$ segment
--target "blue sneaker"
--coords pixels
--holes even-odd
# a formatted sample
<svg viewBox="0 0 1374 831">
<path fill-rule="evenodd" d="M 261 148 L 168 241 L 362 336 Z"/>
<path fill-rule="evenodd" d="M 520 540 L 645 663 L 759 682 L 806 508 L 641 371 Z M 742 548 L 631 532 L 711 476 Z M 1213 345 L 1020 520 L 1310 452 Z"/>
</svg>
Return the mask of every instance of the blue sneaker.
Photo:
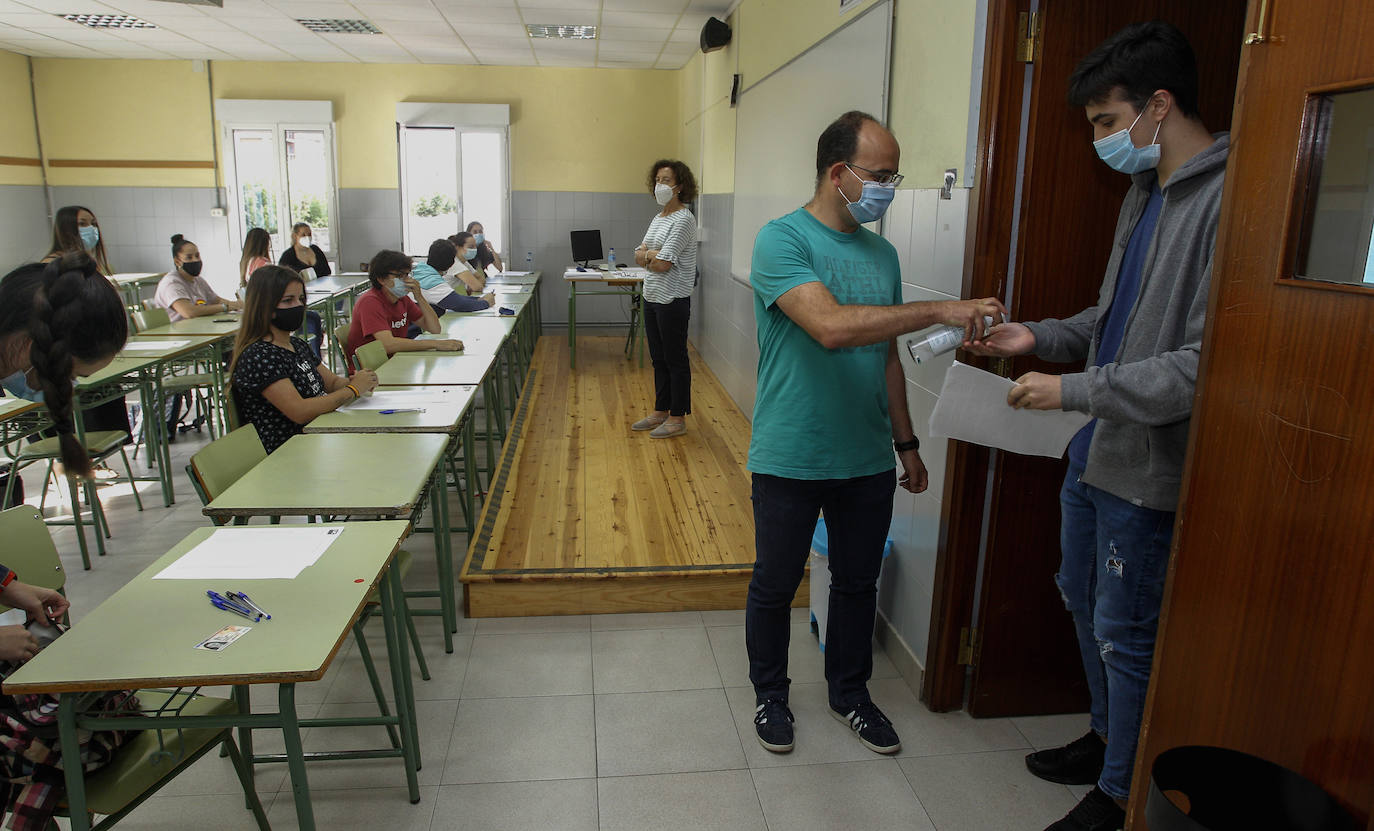
<svg viewBox="0 0 1374 831">
<path fill-rule="evenodd" d="M 882 754 L 893 754 L 901 749 L 900 741 L 890 720 L 870 701 L 841 708 L 831 705 L 831 712 L 836 719 L 847 723 L 864 745 L 875 752 Z"/>
<path fill-rule="evenodd" d="M 775 698 L 767 699 L 756 706 L 754 721 L 759 742 L 767 750 L 777 753 L 791 752 L 794 745 L 794 731 L 793 726 L 794 718 L 785 701 Z"/>
</svg>

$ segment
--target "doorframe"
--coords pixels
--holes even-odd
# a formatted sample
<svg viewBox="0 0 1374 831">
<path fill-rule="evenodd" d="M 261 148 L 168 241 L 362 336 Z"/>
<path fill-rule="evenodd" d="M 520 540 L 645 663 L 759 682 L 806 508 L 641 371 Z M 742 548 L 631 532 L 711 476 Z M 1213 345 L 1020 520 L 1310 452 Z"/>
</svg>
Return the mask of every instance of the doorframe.
<svg viewBox="0 0 1374 831">
<path fill-rule="evenodd" d="M 965 238 L 963 297 L 1002 296 L 1005 290 L 1013 241 L 1012 222 L 1016 207 L 1017 150 L 1022 128 L 1022 106 L 1025 74 L 1032 65 L 1016 60 L 1015 47 L 1018 34 L 1018 14 L 1032 10 L 1030 0 L 988 0 L 983 76 L 974 183 L 969 196 L 972 224 Z M 928 709 L 939 712 L 957 710 L 964 706 L 968 667 L 960 661 L 962 629 L 972 626 L 979 565 L 979 551 L 990 506 L 986 506 L 990 450 L 979 445 L 951 440 L 945 478 L 942 505 L 929 637 L 922 695 Z M 986 366 L 990 360 L 961 352 L 960 359 L 975 366 Z"/>
</svg>

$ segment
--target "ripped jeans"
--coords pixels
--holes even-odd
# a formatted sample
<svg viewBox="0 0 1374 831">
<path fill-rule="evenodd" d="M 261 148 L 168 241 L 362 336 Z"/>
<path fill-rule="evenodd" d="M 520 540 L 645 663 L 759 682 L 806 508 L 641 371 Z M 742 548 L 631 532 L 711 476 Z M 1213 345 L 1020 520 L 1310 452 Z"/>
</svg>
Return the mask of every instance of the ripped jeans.
<svg viewBox="0 0 1374 831">
<path fill-rule="evenodd" d="M 1079 481 L 1083 469 L 1070 465 L 1061 492 L 1061 567 L 1055 578 L 1067 607 L 1073 618 L 1091 698 L 1091 728 L 1107 740 L 1105 763 L 1098 786 L 1112 798 L 1125 798 L 1128 794 L 1151 668 L 1175 514 L 1138 506 Z"/>
</svg>

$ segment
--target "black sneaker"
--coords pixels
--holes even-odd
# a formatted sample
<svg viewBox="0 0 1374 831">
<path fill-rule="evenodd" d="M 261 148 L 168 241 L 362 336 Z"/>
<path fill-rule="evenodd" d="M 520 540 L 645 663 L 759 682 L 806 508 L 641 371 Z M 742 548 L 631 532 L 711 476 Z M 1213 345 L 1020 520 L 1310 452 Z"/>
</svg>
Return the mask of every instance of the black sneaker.
<svg viewBox="0 0 1374 831">
<path fill-rule="evenodd" d="M 1100 736 L 1090 730 L 1087 734 L 1063 747 L 1034 752 L 1025 757 L 1026 766 L 1033 775 L 1051 782 L 1068 785 L 1092 785 L 1097 783 L 1103 767 L 1106 746 Z"/>
<path fill-rule="evenodd" d="M 1072 809 L 1066 817 L 1048 826 L 1044 831 L 1119 831 L 1125 823 L 1125 812 L 1113 799 L 1095 785 L 1090 792 Z"/>
<path fill-rule="evenodd" d="M 767 750 L 777 753 L 791 752 L 794 744 L 793 716 L 786 703 L 780 699 L 768 699 L 756 706 L 754 721 L 759 742 Z"/>
<path fill-rule="evenodd" d="M 877 753 L 890 754 L 898 752 L 901 748 L 900 741 L 889 719 L 871 701 L 843 708 L 830 707 L 835 718 L 848 724 L 865 746 Z"/>
</svg>

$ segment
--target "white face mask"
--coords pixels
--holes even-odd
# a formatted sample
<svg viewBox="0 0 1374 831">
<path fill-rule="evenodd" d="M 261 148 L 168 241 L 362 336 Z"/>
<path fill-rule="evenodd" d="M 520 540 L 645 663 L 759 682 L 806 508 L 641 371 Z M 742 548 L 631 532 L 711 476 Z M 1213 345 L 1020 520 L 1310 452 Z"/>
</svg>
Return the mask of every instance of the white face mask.
<svg viewBox="0 0 1374 831">
<path fill-rule="evenodd" d="M 299 245 L 303 247 L 307 248 L 311 247 L 312 243 L 312 238 L 309 236 L 304 236 L 299 239 Z"/>
<path fill-rule="evenodd" d="M 655 183 L 654 194 L 657 203 L 661 206 L 665 206 L 672 200 L 674 193 L 674 187 L 661 183 Z"/>
</svg>

